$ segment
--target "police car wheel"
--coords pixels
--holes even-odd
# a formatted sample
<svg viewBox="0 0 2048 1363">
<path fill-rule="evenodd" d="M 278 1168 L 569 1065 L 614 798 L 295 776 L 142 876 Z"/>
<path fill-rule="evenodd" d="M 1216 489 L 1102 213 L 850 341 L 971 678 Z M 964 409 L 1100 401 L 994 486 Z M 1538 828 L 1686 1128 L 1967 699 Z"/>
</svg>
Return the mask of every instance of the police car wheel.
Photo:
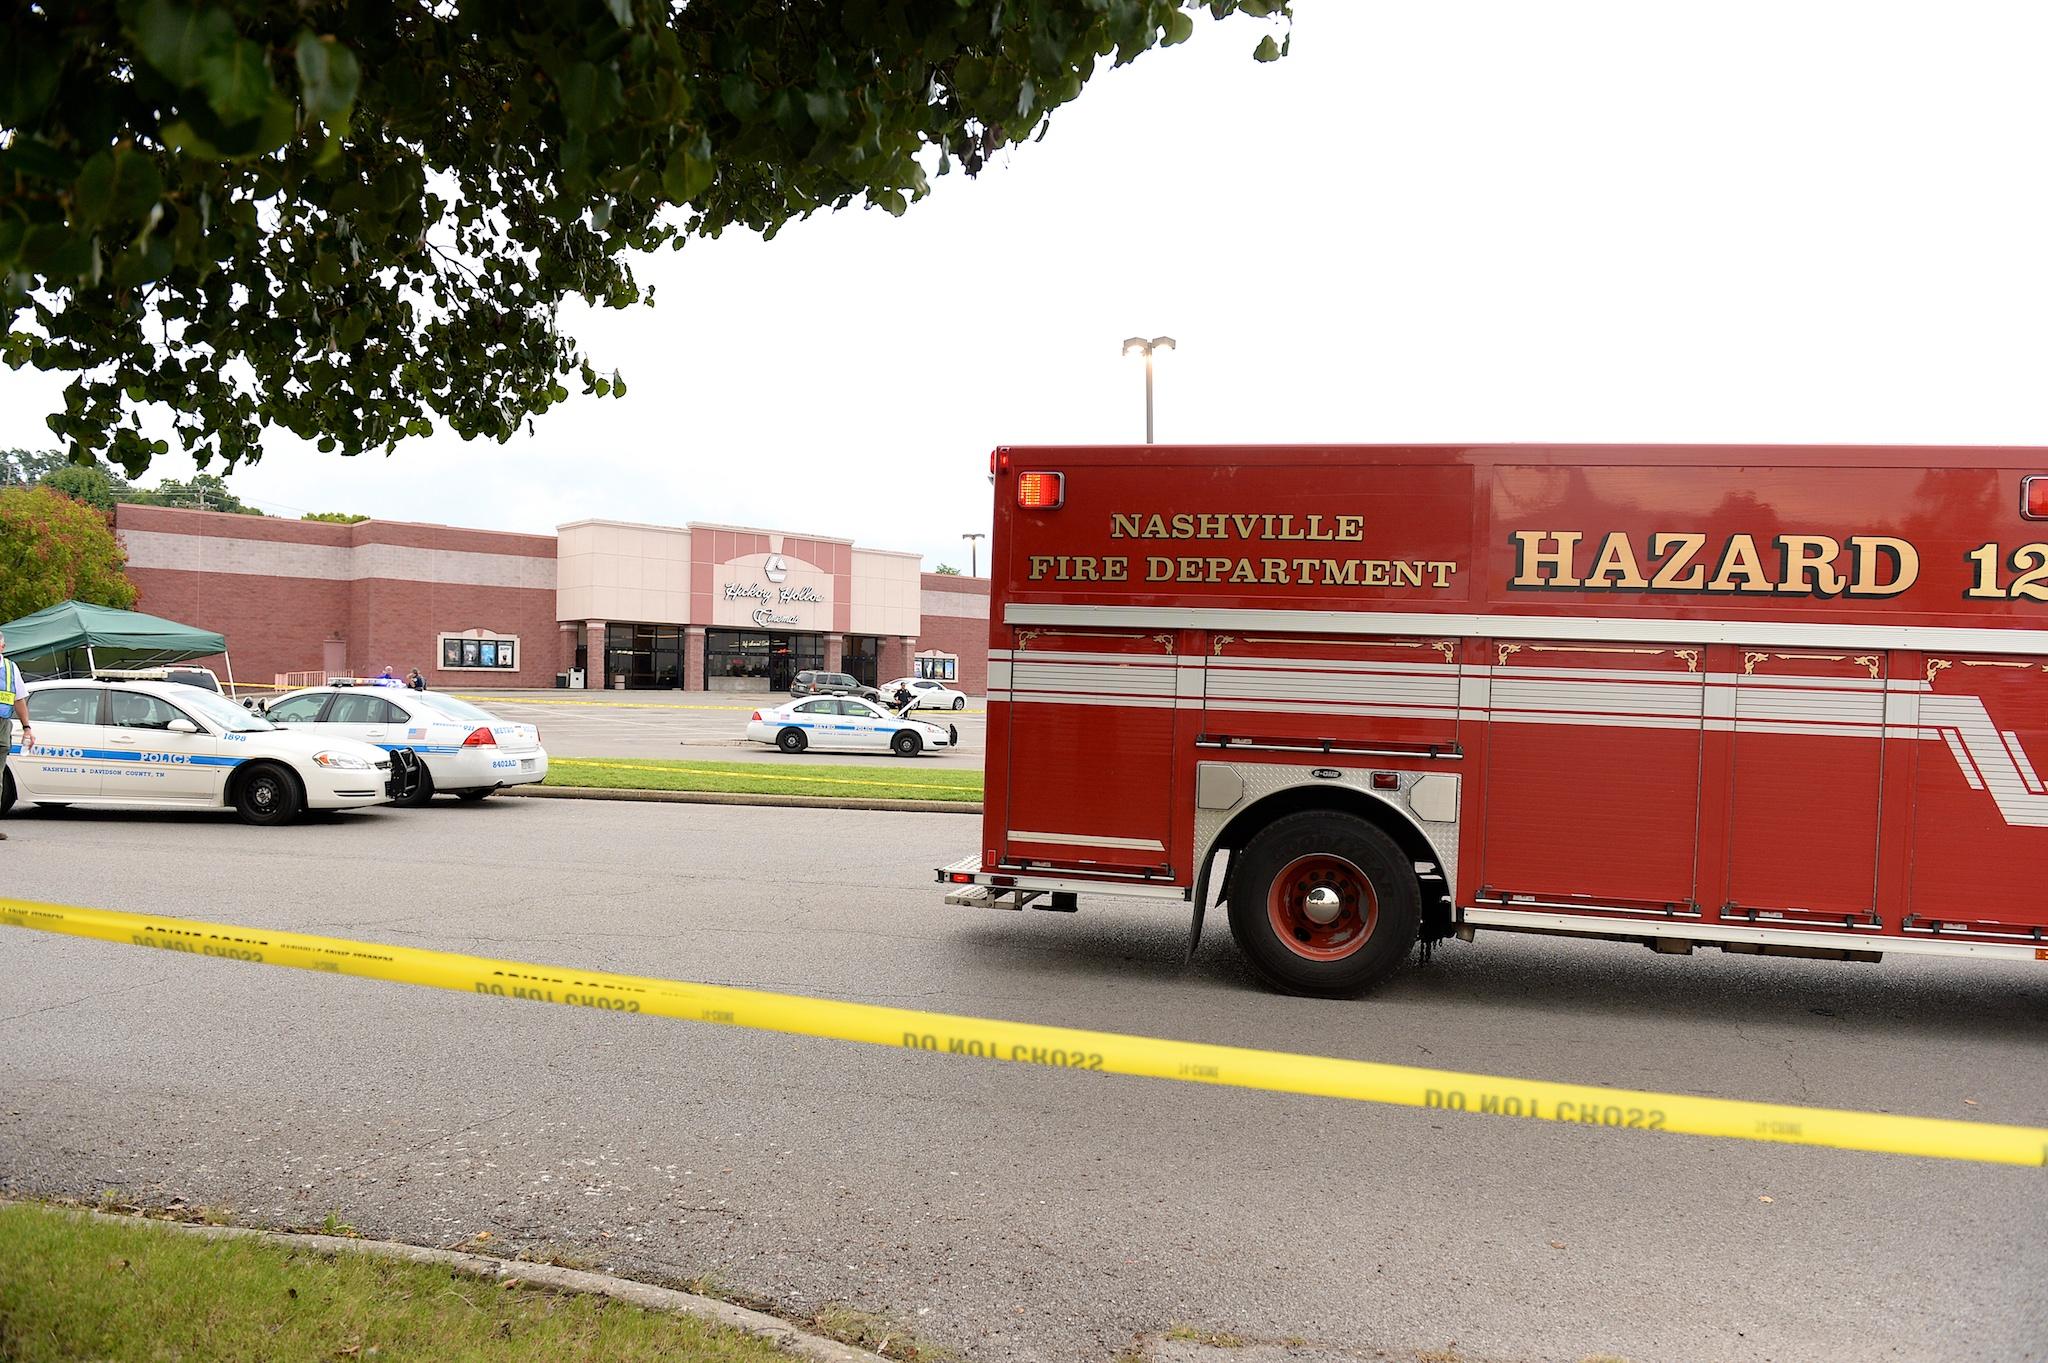
<svg viewBox="0 0 2048 1363">
<path fill-rule="evenodd" d="M 956 696 L 952 704 L 951 708 L 957 711 L 964 709 L 967 699 L 963 696 Z"/>
<path fill-rule="evenodd" d="M 1269 985 L 1284 992 L 1319 997 L 1352 997 L 1378 983 L 1403 963 L 1418 937 L 1421 913 L 1420 887 L 1411 860 L 1389 836 L 1361 818 L 1314 809 L 1282 817 L 1253 838 L 1233 872 L 1228 903 L 1232 934 L 1248 961 Z"/>
<path fill-rule="evenodd" d="M 426 806 L 436 792 L 431 774 L 422 762 L 419 770 L 417 786 L 410 795 L 391 801 L 394 805 L 411 808 Z"/>
<path fill-rule="evenodd" d="M 799 729 L 792 727 L 784 729 L 778 734 L 776 744 L 784 752 L 794 754 L 803 752 L 807 746 L 807 736 Z"/>
<path fill-rule="evenodd" d="M 890 741 L 892 750 L 898 757 L 911 758 L 918 756 L 922 746 L 922 740 L 918 734 L 909 730 L 899 730 Z"/>
<path fill-rule="evenodd" d="M 237 812 L 244 821 L 253 825 L 272 826 L 287 823 L 297 815 L 302 803 L 296 780 L 288 770 L 271 763 L 251 763 L 237 786 L 233 797 Z"/>
</svg>

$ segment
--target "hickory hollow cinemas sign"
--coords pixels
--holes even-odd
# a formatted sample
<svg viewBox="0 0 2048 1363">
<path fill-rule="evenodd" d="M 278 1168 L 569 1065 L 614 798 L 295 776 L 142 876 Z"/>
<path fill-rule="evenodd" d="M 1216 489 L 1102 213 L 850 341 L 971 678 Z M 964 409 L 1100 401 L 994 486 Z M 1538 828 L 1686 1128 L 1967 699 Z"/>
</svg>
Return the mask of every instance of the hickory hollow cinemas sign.
<svg viewBox="0 0 2048 1363">
<path fill-rule="evenodd" d="M 730 560 L 714 569 L 713 626 L 772 628 L 811 632 L 825 632 L 832 627 L 833 577 L 830 572 L 804 560 L 778 553 L 754 554 Z"/>
</svg>

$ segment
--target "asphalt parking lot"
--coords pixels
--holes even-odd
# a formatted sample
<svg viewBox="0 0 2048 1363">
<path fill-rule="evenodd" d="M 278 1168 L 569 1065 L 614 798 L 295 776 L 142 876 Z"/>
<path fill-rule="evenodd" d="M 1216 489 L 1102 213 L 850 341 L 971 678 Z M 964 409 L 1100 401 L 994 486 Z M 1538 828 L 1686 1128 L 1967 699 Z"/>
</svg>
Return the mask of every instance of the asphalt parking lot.
<svg viewBox="0 0 2048 1363">
<path fill-rule="evenodd" d="M 2048 1225 L 2040 1171 L 1511 1121 L 1021 1067 L 474 997 L 0 930 L 0 1192 L 225 1206 L 250 1223 L 317 1224 L 330 1212 L 369 1234 L 447 1245 L 475 1235 L 670 1280 L 704 1275 L 799 1318 L 833 1298 L 883 1312 L 970 1360 L 1111 1360 L 1139 1333 L 1187 1329 L 1279 1342 L 1299 1359 L 1749 1361 L 2034 1359 L 2048 1351 L 2048 1296 L 2037 1263 Z M 2005 1122 L 2048 1124 L 2048 977 L 2036 968 L 1896 958 L 1875 966 L 1717 956 L 1661 957 L 1634 947 L 1482 935 L 1358 1003 L 1283 999 L 1256 991 L 1220 930 L 1184 969 L 1184 915 L 1131 901 L 1088 899 L 1077 916 L 944 909 L 928 868 L 974 845 L 972 817 L 501 799 L 252 830 L 226 816 L 32 812 L 8 821 L 0 862 L 7 894 L 923 1008 L 1523 1076 Z"/>
<path fill-rule="evenodd" d="M 897 763 L 889 754 L 806 753 L 793 757 L 745 740 L 744 731 L 754 709 L 788 702 L 786 693 L 743 697 L 715 693 L 668 691 L 555 691 L 457 692 L 509 721 L 539 725 L 544 746 L 554 756 L 655 758 L 685 756 L 703 760 L 761 760 L 774 762 Z M 983 701 L 973 697 L 964 711 L 919 710 L 914 717 L 959 728 L 961 746 L 955 753 L 926 755 L 928 760 L 979 767 L 985 755 L 986 713 Z"/>
</svg>

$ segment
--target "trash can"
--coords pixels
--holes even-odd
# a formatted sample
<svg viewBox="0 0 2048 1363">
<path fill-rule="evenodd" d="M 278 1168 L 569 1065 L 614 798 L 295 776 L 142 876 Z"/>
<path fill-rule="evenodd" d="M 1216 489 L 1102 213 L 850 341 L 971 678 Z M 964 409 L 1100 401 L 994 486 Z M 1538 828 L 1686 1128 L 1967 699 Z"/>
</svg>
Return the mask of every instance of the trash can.
<svg viewBox="0 0 2048 1363">
<path fill-rule="evenodd" d="M 555 689 L 568 689 L 569 683 L 569 674 L 565 672 L 555 674 Z"/>
</svg>

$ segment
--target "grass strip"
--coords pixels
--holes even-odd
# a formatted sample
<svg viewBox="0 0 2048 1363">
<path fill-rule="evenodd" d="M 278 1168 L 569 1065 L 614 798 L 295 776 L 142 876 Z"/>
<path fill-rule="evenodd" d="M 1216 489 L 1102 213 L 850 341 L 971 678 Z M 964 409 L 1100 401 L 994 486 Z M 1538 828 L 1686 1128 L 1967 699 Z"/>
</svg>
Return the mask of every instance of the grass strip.
<svg viewBox="0 0 2048 1363">
<path fill-rule="evenodd" d="M 597 1297 L 489 1283 L 451 1270 L 351 1255 L 325 1256 L 244 1239 L 206 1240 L 148 1224 L 113 1225 L 44 1206 L 0 1206 L 0 1357 L 11 1363 L 160 1363 L 212 1363 L 259 1359 L 431 1360 L 435 1363 L 656 1363 L 788 1363 L 789 1356 L 762 1339 L 721 1325 Z"/>
<path fill-rule="evenodd" d="M 552 757 L 545 784 L 599 788 L 816 795 L 859 795 L 865 797 L 977 802 L 983 798 L 983 777 L 979 771 L 922 768 L 906 763 L 907 770 L 900 778 L 885 768 L 866 766 L 804 766 L 799 769 L 759 763 L 666 763 L 652 759 L 593 759 Z"/>
</svg>

